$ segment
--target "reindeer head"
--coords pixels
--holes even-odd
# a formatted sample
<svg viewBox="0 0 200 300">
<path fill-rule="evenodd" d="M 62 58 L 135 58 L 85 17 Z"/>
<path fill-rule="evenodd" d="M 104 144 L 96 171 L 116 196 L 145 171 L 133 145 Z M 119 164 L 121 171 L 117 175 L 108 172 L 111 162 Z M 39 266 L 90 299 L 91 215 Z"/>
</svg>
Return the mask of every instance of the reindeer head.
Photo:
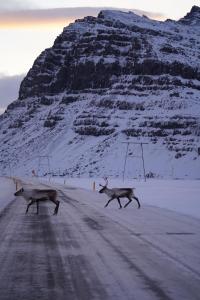
<svg viewBox="0 0 200 300">
<path fill-rule="evenodd" d="M 99 190 L 99 193 L 104 193 L 104 192 L 107 187 L 108 186 L 104 186 L 100 184 L 99 185 L 103 188 Z"/>
<path fill-rule="evenodd" d="M 99 184 L 100 187 L 101 185 L 102 189 L 99 190 L 99 193 L 104 193 L 107 187 L 108 183 L 108 178 L 106 177 L 104 177 L 105 183 L 107 184 L 103 185 Z"/>
<path fill-rule="evenodd" d="M 24 189 L 22 188 L 13 194 L 16 196 L 18 196 L 22 195 L 22 194 L 24 191 Z"/>
</svg>

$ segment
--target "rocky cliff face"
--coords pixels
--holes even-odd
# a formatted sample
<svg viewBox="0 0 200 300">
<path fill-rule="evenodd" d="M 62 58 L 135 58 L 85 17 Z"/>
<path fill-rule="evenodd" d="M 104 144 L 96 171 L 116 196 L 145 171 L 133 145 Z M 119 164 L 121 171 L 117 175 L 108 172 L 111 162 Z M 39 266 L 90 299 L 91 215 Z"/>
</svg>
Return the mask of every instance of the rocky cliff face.
<svg viewBox="0 0 200 300">
<path fill-rule="evenodd" d="M 186 28 L 179 26 L 179 23 L 188 24 L 195 22 L 200 16 L 199 8 L 193 7 L 190 13 L 176 24 L 159 23 L 148 19 L 139 17 L 132 13 L 125 13 L 114 11 L 102 11 L 97 18 L 89 17 L 77 21 L 73 24 L 65 28 L 63 32 L 55 41 L 53 47 L 44 51 L 36 60 L 33 66 L 22 83 L 19 94 L 19 98 L 22 99 L 29 97 L 43 95 L 54 95 L 62 92 L 83 91 L 89 89 L 101 88 L 112 89 L 113 81 L 118 82 L 123 80 L 122 76 L 128 76 L 161 75 L 166 74 L 174 76 L 180 76 L 186 79 L 195 79 L 200 80 L 200 74 L 198 62 L 199 58 L 198 46 L 194 48 L 194 40 L 198 44 L 197 35 L 189 35 Z"/>
<path fill-rule="evenodd" d="M 196 6 L 193 6 L 191 10 L 184 18 L 180 19 L 178 23 L 186 25 L 194 25 L 199 26 L 200 24 L 200 7 Z"/>
<path fill-rule="evenodd" d="M 22 174 L 33 168 L 38 168 L 38 156 L 43 155 L 51 155 L 51 167 L 56 174 L 60 168 L 61 174 L 88 175 L 110 175 L 121 176 L 125 154 L 124 141 L 131 141 L 135 143 L 147 142 L 145 152 L 147 173 L 151 176 L 162 176 L 200 178 L 198 164 L 200 152 L 199 140 L 200 130 L 199 122 L 200 104 L 199 100 L 200 92 L 200 8 L 194 6 L 186 16 L 177 22 L 173 21 L 159 22 L 130 13 L 115 11 L 103 11 L 96 17 L 86 17 L 66 27 L 56 39 L 52 47 L 42 52 L 22 82 L 19 93 L 19 99 L 12 103 L 0 120 L 2 145 L 0 149 L 1 153 L 2 172 L 8 169 L 8 164 L 13 171 L 17 167 Z M 131 144 L 128 154 L 127 176 L 138 176 L 142 174 L 142 165 L 139 157 L 141 153 L 139 144 Z M 40 172 L 45 172 L 44 168 Z"/>
</svg>

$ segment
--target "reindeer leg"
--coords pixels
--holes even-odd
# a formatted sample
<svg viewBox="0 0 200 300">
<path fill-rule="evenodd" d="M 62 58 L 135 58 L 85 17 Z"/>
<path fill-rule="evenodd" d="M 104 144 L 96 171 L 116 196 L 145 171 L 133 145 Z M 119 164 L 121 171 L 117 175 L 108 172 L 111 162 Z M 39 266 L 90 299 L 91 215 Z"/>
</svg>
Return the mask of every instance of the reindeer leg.
<svg viewBox="0 0 200 300">
<path fill-rule="evenodd" d="M 56 206 L 53 214 L 56 215 L 58 212 L 59 207 L 60 203 L 60 201 L 52 199 L 53 198 L 49 198 L 50 201 L 53 202 Z"/>
<path fill-rule="evenodd" d="M 110 202 L 114 199 L 116 198 L 112 197 L 113 198 L 109 199 L 107 203 L 104 207 L 107 207 Z"/>
<path fill-rule="evenodd" d="M 26 214 L 28 213 L 29 208 L 35 201 L 33 199 L 29 199 L 32 201 L 28 203 L 30 204 L 27 205 Z"/>
<path fill-rule="evenodd" d="M 54 215 L 56 215 L 58 212 L 59 207 L 60 203 L 61 202 L 57 200 L 55 203 L 56 203 L 56 206 L 54 211 Z"/>
<path fill-rule="evenodd" d="M 120 207 L 119 206 L 120 210 L 122 207 L 119 196 L 117 199 Z"/>
<path fill-rule="evenodd" d="M 133 198 L 137 201 L 138 205 L 138 210 L 141 206 L 138 198 L 134 196 Z"/>
<path fill-rule="evenodd" d="M 128 197 L 126 197 L 130 200 L 125 204 L 124 208 L 128 206 L 132 201 L 132 199 Z"/>
</svg>

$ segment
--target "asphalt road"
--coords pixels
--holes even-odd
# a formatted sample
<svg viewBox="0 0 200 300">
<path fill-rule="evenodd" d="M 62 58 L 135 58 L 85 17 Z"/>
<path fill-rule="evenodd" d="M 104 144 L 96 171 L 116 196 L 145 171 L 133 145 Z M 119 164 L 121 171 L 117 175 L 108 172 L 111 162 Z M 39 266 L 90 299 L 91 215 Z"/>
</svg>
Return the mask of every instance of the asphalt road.
<svg viewBox="0 0 200 300">
<path fill-rule="evenodd" d="M 112 215 L 113 208 L 105 209 L 99 209 L 79 199 L 76 189 L 60 188 L 59 197 L 61 201 L 60 209 L 57 216 L 52 215 L 54 207 L 51 203 L 42 203 L 39 216 L 35 214 L 36 208 L 32 206 L 29 214 L 25 216 L 25 202 L 15 198 L 0 214 L 0 300 L 65 300 L 112 300 L 158 300 L 200 300 L 200 220 L 180 215 L 166 210 L 153 207 L 142 207 L 139 215 L 136 208 L 131 208 L 134 212 L 134 218 L 131 223 L 115 218 L 120 211 Z"/>
</svg>

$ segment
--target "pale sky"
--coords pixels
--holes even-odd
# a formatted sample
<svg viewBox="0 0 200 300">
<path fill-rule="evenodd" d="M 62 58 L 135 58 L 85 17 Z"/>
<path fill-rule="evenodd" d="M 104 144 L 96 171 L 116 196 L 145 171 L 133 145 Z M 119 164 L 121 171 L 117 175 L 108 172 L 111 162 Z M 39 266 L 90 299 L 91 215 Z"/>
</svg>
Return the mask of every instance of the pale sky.
<svg viewBox="0 0 200 300">
<path fill-rule="evenodd" d="M 200 0 L 122 0 L 124 1 L 118 0 L 74 0 L 70 2 L 69 0 L 24 0 L 7 0 L 0 4 L 0 9 L 11 9 L 9 10 L 18 9 L 28 9 L 47 8 L 70 7 L 113 7 L 122 8 L 120 7 L 131 9 L 135 9 L 147 11 L 164 13 L 168 17 L 175 18 L 173 19 L 179 18 L 185 14 L 193 5 L 200 5 Z"/>
<path fill-rule="evenodd" d="M 70 3 L 69 0 L 7 0 L 0 2 L 0 38 L 1 42 L 0 47 L 0 74 L 11 75 L 26 73 L 32 65 L 34 60 L 40 52 L 46 48 L 51 46 L 56 36 L 62 32 L 63 27 L 67 25 L 75 19 L 87 15 L 97 15 L 100 9 L 106 7 L 130 9 L 142 11 L 147 14 L 152 18 L 165 20 L 167 18 L 178 19 L 182 17 L 190 10 L 193 5 L 200 5 L 200 0 L 111 0 L 74 0 Z M 68 11 L 67 7 L 77 7 Z"/>
<path fill-rule="evenodd" d="M 190 11 L 193 5 L 200 6 L 200 0 L 109 0 L 74 0 L 70 2 L 67 0 L 4 0 L 0 2 L 0 94 L 0 111 L 5 105 L 5 98 L 10 97 L 10 90 L 6 97 L 6 90 L 2 91 L 2 87 L 1 80 L 3 80 L 5 85 L 6 77 L 10 83 L 12 78 L 16 80 L 13 81 L 13 97 L 17 99 L 16 86 L 17 83 L 19 87 L 19 81 L 15 78 L 21 78 L 21 74 L 26 74 L 31 67 L 37 56 L 46 48 L 51 47 L 57 35 L 61 33 L 63 28 L 76 19 L 88 15 L 92 15 L 96 16 L 101 9 L 112 8 L 130 9 L 141 15 L 146 13 L 151 19 L 164 20 L 168 18 L 177 20 Z"/>
</svg>

